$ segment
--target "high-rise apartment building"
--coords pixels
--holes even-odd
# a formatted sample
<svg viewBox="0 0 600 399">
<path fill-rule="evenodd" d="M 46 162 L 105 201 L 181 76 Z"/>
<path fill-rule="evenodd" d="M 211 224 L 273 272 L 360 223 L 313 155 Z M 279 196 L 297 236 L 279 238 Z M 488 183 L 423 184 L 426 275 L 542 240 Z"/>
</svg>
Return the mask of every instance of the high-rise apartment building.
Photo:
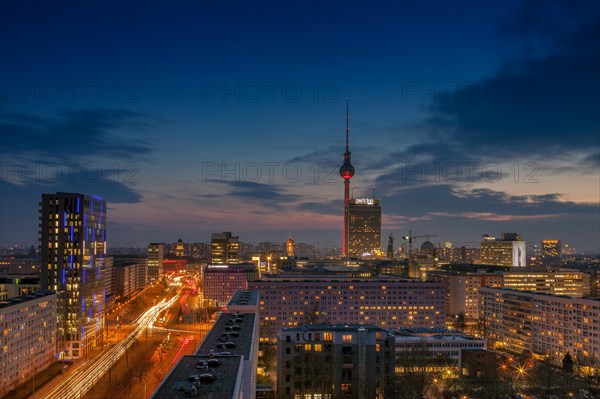
<svg viewBox="0 0 600 399">
<path fill-rule="evenodd" d="M 413 327 L 440 328 L 445 327 L 444 284 L 436 282 L 425 282 L 394 278 L 345 278 L 341 276 L 322 276 L 313 278 L 285 276 L 281 277 L 273 276 L 250 282 L 248 287 L 260 290 L 261 341 L 274 341 L 278 329 L 318 323 L 345 324 L 373 324 L 386 329 Z"/>
<path fill-rule="evenodd" d="M 155 283 L 161 280 L 163 273 L 164 244 L 160 243 L 150 243 L 148 247 L 147 262 L 147 273 L 148 283 Z"/>
<path fill-rule="evenodd" d="M 381 399 L 395 396 L 394 386 L 395 350 L 394 335 L 385 329 L 369 324 L 323 324 L 319 325 L 306 325 L 279 330 L 277 344 L 277 387 L 278 398 L 287 399 L 303 398 L 320 399 L 344 398 L 351 399 Z"/>
<path fill-rule="evenodd" d="M 105 303 L 104 278 L 105 269 L 104 260 L 106 253 L 106 203 L 101 197 L 72 193 L 59 193 L 53 194 L 43 194 L 40 206 L 41 288 L 58 292 L 58 344 L 64 358 L 77 358 L 87 353 L 93 345 L 101 345 L 102 335 L 102 318 Z"/>
<path fill-rule="evenodd" d="M 570 353 L 578 365 L 598 364 L 600 360 L 600 299 L 596 298 L 592 299 L 567 297 L 506 289 L 484 287 L 480 289 L 480 317 L 485 337 L 495 345 L 518 354 L 528 351 L 538 355 L 545 355 L 556 364 L 560 364 L 566 353 Z"/>
<path fill-rule="evenodd" d="M 231 232 L 225 232 L 221 233 L 213 233 L 211 237 L 211 264 L 224 264 L 239 263 L 239 236 L 233 236 Z"/>
<path fill-rule="evenodd" d="M 493 287 L 502 287 L 502 275 L 495 273 L 460 273 L 440 271 L 427 272 L 427 278 L 433 281 L 443 282 L 445 286 L 445 293 L 446 297 L 445 302 L 447 316 L 452 317 L 463 314 L 466 319 L 478 319 L 478 290 L 482 287 L 490 286 Z"/>
<path fill-rule="evenodd" d="M 49 291 L 40 291 L 26 296 L 16 297 L 0 303 L 0 397 L 4 397 L 7 393 L 53 363 L 57 352 L 57 317 L 57 294 Z"/>
<path fill-rule="evenodd" d="M 484 236 L 484 240 L 480 244 L 480 248 L 481 264 L 506 266 L 527 267 L 526 258 L 526 242 L 521 239 L 521 236 L 515 233 L 503 233 L 500 239 L 487 235 Z"/>
<path fill-rule="evenodd" d="M 347 242 L 347 256 L 352 257 L 367 257 L 373 255 L 381 249 L 381 212 L 380 199 L 361 198 L 359 199 L 350 199 L 348 204 L 347 219 L 348 233 Z"/>
</svg>

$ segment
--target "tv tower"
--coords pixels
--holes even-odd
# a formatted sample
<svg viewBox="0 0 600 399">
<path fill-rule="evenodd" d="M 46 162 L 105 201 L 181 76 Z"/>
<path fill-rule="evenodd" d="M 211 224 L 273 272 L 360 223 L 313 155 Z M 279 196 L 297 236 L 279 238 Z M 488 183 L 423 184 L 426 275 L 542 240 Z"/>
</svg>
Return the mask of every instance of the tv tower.
<svg viewBox="0 0 600 399">
<path fill-rule="evenodd" d="M 350 192 L 350 179 L 355 175 L 355 170 L 351 163 L 351 153 L 349 150 L 349 133 L 348 122 L 349 118 L 348 107 L 348 97 L 346 100 L 346 144 L 344 156 L 344 162 L 340 169 L 340 175 L 344 180 L 344 224 L 342 244 L 342 255 L 343 257 L 347 256 L 349 227 L 348 212 Z"/>
</svg>

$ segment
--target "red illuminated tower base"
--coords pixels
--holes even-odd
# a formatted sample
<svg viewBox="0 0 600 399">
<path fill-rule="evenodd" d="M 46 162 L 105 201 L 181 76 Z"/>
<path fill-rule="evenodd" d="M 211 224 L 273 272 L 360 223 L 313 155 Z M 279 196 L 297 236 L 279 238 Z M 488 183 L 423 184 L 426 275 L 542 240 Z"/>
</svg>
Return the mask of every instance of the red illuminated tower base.
<svg viewBox="0 0 600 399">
<path fill-rule="evenodd" d="M 349 150 L 349 139 L 348 116 L 348 97 L 346 103 L 346 150 L 344 154 L 344 162 L 340 169 L 340 175 L 344 180 L 344 222 L 342 244 L 342 257 L 348 256 L 348 233 L 349 235 L 348 226 L 348 210 L 350 195 L 350 179 L 354 176 L 355 170 L 351 163 L 351 154 Z"/>
</svg>

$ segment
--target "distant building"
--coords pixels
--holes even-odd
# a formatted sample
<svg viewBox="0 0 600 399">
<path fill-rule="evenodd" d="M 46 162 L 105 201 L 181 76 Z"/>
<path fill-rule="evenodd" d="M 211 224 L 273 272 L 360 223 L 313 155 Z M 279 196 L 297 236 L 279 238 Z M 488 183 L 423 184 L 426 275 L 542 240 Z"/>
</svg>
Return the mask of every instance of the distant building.
<svg viewBox="0 0 600 399">
<path fill-rule="evenodd" d="M 359 198 L 361 199 L 350 199 L 348 205 L 347 224 L 348 228 L 347 232 L 348 236 L 347 240 L 348 246 L 347 257 L 368 257 L 376 254 L 381 248 L 381 208 L 379 199 Z"/>
<path fill-rule="evenodd" d="M 490 344 L 518 354 L 528 351 L 538 355 L 548 356 L 550 360 L 559 365 L 566 353 L 570 353 L 577 364 L 597 366 L 600 359 L 600 299 L 576 298 L 505 289 L 484 287 L 480 289 L 480 320 L 484 333 Z"/>
<path fill-rule="evenodd" d="M 502 287 L 502 275 L 495 273 L 460 273 L 440 271 L 432 271 L 427 274 L 427 278 L 433 281 L 444 282 L 446 299 L 445 297 L 446 314 L 449 318 L 458 315 L 464 315 L 465 319 L 478 319 L 478 290 L 482 287 L 490 286 L 493 287 Z"/>
<path fill-rule="evenodd" d="M 294 245 L 294 241 L 290 236 L 286 242 L 286 249 L 287 257 L 293 257 L 295 256 Z"/>
<path fill-rule="evenodd" d="M 152 243 L 148 245 L 147 265 L 148 279 L 148 283 L 155 283 L 161 280 L 163 273 L 164 244 L 160 243 Z"/>
<path fill-rule="evenodd" d="M 546 266 L 559 266 L 561 263 L 561 244 L 560 240 L 553 239 L 551 240 L 542 240 L 541 243 L 542 256 L 541 259 L 542 264 Z"/>
<path fill-rule="evenodd" d="M 181 272 L 186 270 L 187 266 L 187 260 L 185 259 L 163 259 L 163 274 L 171 274 Z"/>
<path fill-rule="evenodd" d="M 394 376 L 395 358 L 394 335 L 385 329 L 369 324 L 317 324 L 279 330 L 277 342 L 277 397 L 283 399 L 308 398 L 332 399 L 337 398 L 359 399 L 387 398 L 394 397 Z"/>
<path fill-rule="evenodd" d="M 440 249 L 439 253 L 439 257 L 440 261 L 448 262 L 453 263 L 474 263 L 480 259 L 480 248 L 468 248 L 464 246 L 458 247 L 454 247 L 451 243 L 447 243 L 444 247 Z"/>
<path fill-rule="evenodd" d="M 345 278 L 341 276 L 285 276 L 281 277 L 273 276 L 249 283 L 249 288 L 261 290 L 260 314 L 261 320 L 261 341 L 275 341 L 278 329 L 317 323 L 346 324 L 373 324 L 386 329 L 409 327 L 445 327 L 444 283 L 426 282 L 394 278 Z"/>
<path fill-rule="evenodd" d="M 231 299 L 234 293 L 239 290 L 248 290 L 248 280 L 253 280 L 258 278 L 258 273 L 254 264 L 246 264 L 224 265 L 209 265 L 203 270 L 202 279 L 202 286 L 204 298 L 211 300 L 218 306 L 225 306 Z"/>
<path fill-rule="evenodd" d="M 103 275 L 106 271 L 104 260 L 106 256 L 106 203 L 101 197 L 72 193 L 43 194 L 40 208 L 41 288 L 58 292 L 58 322 L 59 348 L 63 349 L 62 354 L 65 358 L 77 358 L 89 352 L 92 347 L 102 345 L 102 318 L 105 308 L 104 279 Z"/>
<path fill-rule="evenodd" d="M 544 293 L 556 295 L 565 295 L 575 297 L 589 296 L 591 291 L 590 274 L 573 270 L 540 271 L 528 268 L 524 270 L 518 269 L 509 271 L 501 272 L 503 282 L 502 287 L 509 289 L 532 291 L 538 293 Z"/>
<path fill-rule="evenodd" d="M 224 232 L 222 233 L 213 233 L 211 237 L 211 264 L 230 264 L 239 262 L 239 236 L 233 236 L 231 232 Z"/>
<path fill-rule="evenodd" d="M 484 240 L 480 244 L 480 248 L 481 264 L 523 267 L 527 267 L 526 256 L 526 242 L 521 239 L 520 235 L 513 233 L 503 233 L 500 239 L 491 236 L 485 235 Z"/>
<path fill-rule="evenodd" d="M 116 280 L 116 292 L 119 297 L 128 297 L 138 292 L 146 287 L 146 262 L 137 262 L 139 263 L 121 264 L 114 267 L 114 272 Z"/>
<path fill-rule="evenodd" d="M 183 239 L 179 239 L 176 244 L 175 247 L 175 256 L 178 257 L 184 257 L 185 255 L 184 244 L 182 240 Z"/>
<path fill-rule="evenodd" d="M 3 301 L 15 297 L 28 295 L 39 290 L 40 288 L 40 277 L 27 276 L 25 277 L 0 277 L 0 301 Z"/>
<path fill-rule="evenodd" d="M 19 297 L 6 301 L 0 301 L 0 359 L 0 398 L 10 391 L 50 365 L 55 361 L 57 350 L 57 294 L 49 291 L 40 291 L 23 297 Z"/>
</svg>

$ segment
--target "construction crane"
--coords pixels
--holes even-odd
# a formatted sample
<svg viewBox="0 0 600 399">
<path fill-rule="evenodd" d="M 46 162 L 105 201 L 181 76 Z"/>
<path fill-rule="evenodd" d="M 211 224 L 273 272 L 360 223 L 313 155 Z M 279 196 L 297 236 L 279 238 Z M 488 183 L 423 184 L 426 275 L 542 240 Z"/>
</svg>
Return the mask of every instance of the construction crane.
<svg viewBox="0 0 600 399">
<path fill-rule="evenodd" d="M 426 238 L 428 241 L 430 237 L 437 237 L 437 234 L 429 234 L 417 235 L 413 236 L 411 230 L 409 230 L 409 235 L 407 236 L 403 236 L 402 239 L 408 241 L 409 247 L 409 263 L 413 264 L 412 263 L 413 255 L 413 250 L 412 246 L 414 238 L 415 239 L 422 238 Z"/>
</svg>

